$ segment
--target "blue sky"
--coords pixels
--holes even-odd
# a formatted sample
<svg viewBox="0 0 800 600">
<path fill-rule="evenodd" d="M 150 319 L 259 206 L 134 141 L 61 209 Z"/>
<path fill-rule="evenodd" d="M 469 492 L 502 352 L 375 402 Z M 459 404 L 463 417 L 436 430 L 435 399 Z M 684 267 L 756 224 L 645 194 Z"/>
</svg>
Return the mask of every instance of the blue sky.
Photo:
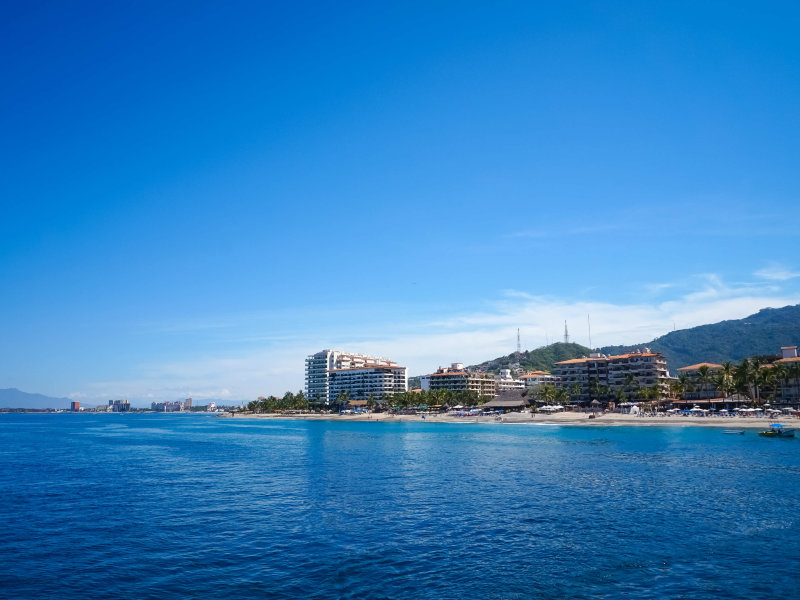
<svg viewBox="0 0 800 600">
<path fill-rule="evenodd" d="M 797 224 L 800 220 L 800 43 L 795 28 L 800 11 L 794 3 L 681 2 L 457 3 L 141 2 L 32 2 L 4 7 L 0 27 L 2 57 L 0 218 L 0 386 L 95 401 L 128 396 L 136 404 L 188 396 L 237 400 L 302 388 L 303 356 L 326 346 L 389 356 L 419 374 L 453 361 L 474 362 L 513 351 L 519 327 L 524 347 L 533 348 L 562 336 L 565 318 L 576 341 L 587 343 L 586 313 L 592 314 L 593 345 L 644 342 L 669 330 L 744 316 L 764 307 L 800 303 Z"/>
</svg>

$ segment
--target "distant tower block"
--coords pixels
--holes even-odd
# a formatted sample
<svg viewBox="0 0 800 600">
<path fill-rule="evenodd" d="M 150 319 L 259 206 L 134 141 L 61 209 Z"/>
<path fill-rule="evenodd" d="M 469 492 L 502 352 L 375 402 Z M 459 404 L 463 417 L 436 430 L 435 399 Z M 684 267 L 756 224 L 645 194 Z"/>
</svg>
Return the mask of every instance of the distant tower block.
<svg viewBox="0 0 800 600">
<path fill-rule="evenodd" d="M 565 320 L 564 337 L 564 341 L 565 345 L 570 343 L 568 329 L 567 325 L 567 321 Z"/>
</svg>

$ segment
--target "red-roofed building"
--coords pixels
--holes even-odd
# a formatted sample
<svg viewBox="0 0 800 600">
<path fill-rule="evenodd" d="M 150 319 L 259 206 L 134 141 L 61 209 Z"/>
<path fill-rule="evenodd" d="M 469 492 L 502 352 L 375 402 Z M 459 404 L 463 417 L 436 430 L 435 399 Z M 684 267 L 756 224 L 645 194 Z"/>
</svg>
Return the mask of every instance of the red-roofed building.
<svg viewBox="0 0 800 600">
<path fill-rule="evenodd" d="M 444 389 L 454 391 L 474 391 L 480 396 L 496 397 L 497 393 L 497 382 L 493 375 L 486 373 L 471 372 L 465 369 L 463 365 L 459 363 L 453 363 L 450 368 L 440 368 L 434 373 L 428 376 L 429 380 L 430 391 Z"/>
<path fill-rule="evenodd" d="M 657 387 L 661 398 L 667 394 L 669 377 L 665 358 L 661 354 L 646 350 L 611 356 L 594 353 L 588 357 L 556 362 L 551 373 L 559 378 L 558 386 L 569 391 L 577 385 L 580 389 L 580 393 L 572 398 L 574 402 L 587 402 L 599 396 L 614 398 L 624 397 L 628 401 L 642 400 L 639 395 L 641 389 Z"/>
</svg>

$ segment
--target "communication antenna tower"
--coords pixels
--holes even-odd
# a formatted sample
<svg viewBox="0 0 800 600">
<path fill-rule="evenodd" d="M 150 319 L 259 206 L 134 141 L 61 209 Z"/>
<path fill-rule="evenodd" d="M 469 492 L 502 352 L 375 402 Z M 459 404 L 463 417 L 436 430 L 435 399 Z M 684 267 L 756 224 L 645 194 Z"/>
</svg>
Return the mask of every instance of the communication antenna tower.
<svg viewBox="0 0 800 600">
<path fill-rule="evenodd" d="M 518 358 L 521 354 L 521 348 L 520 335 L 520 331 L 518 327 L 517 332 L 517 340 L 516 353 Z"/>
<path fill-rule="evenodd" d="M 565 344 L 569 344 L 569 335 L 567 326 L 567 322 L 565 319 L 564 338 L 564 342 Z"/>
</svg>

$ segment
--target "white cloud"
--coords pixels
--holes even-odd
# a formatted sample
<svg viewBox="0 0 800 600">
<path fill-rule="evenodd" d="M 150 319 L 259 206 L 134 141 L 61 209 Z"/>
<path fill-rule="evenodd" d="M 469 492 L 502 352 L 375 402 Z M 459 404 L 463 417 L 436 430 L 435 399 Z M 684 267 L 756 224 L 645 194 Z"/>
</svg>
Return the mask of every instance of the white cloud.
<svg viewBox="0 0 800 600">
<path fill-rule="evenodd" d="M 800 271 L 794 271 L 787 267 L 778 263 L 772 263 L 754 273 L 758 278 L 774 281 L 786 281 L 795 278 L 800 277 Z"/>
</svg>

